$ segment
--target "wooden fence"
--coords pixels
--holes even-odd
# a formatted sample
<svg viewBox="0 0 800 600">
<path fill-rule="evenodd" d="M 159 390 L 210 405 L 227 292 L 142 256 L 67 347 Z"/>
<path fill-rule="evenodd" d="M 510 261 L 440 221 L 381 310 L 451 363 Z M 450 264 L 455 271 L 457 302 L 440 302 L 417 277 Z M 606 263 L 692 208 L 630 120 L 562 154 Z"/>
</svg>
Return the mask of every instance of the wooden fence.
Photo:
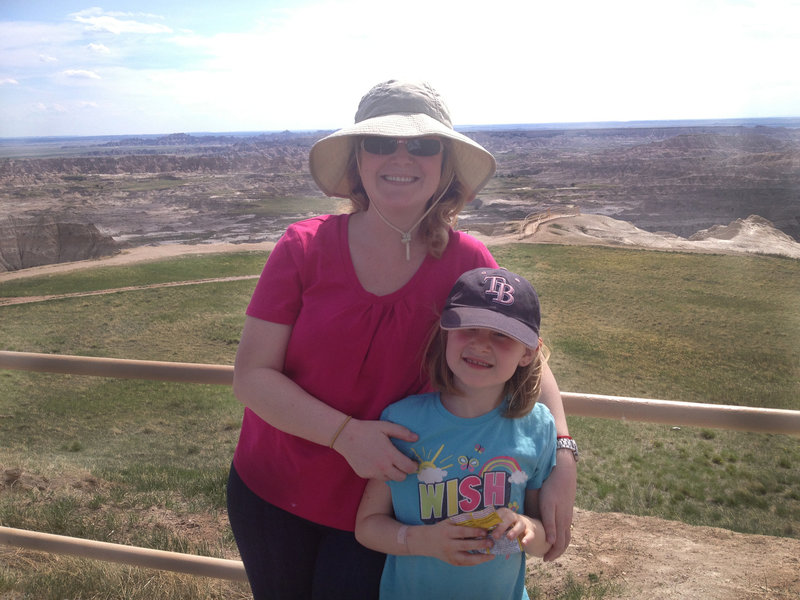
<svg viewBox="0 0 800 600">
<path fill-rule="evenodd" d="M 562 392 L 564 407 L 567 415 L 668 424 L 676 426 L 692 426 L 800 436 L 800 411 L 670 401 Z M 0 527 L 0 544 L 35 550 L 128 564 L 137 566 L 226 579 L 246 581 L 245 571 L 240 561 L 197 556 L 108 543 L 4 527 Z M 0 369 L 6 369 L 129 379 L 141 379 L 206 384 L 232 385 L 233 366 L 136 360 L 0 351 Z"/>
</svg>

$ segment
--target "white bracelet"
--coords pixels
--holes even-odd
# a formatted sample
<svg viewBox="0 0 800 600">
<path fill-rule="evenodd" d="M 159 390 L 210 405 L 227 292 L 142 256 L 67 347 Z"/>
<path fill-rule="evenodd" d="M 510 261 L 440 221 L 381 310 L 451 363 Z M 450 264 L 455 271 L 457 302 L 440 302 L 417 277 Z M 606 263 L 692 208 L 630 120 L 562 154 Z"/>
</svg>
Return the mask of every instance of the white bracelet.
<svg viewBox="0 0 800 600">
<path fill-rule="evenodd" d="M 398 544 L 405 546 L 408 551 L 407 538 L 408 525 L 402 525 L 399 529 L 397 533 L 397 540 Z"/>
</svg>

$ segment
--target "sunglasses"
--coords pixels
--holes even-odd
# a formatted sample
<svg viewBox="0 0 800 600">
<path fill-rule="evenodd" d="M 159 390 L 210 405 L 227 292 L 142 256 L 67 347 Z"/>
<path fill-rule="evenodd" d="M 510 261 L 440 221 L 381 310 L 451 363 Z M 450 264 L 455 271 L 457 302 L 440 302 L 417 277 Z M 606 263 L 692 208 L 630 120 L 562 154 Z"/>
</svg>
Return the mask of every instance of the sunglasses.
<svg viewBox="0 0 800 600">
<path fill-rule="evenodd" d="M 404 144 L 408 153 L 414 156 L 421 157 L 430 157 L 438 155 L 442 150 L 443 146 L 441 140 L 434 138 L 418 138 L 402 139 L 387 137 L 366 137 L 361 140 L 361 146 L 363 150 L 371 154 L 378 155 L 390 155 L 396 152 L 399 145 Z"/>
</svg>

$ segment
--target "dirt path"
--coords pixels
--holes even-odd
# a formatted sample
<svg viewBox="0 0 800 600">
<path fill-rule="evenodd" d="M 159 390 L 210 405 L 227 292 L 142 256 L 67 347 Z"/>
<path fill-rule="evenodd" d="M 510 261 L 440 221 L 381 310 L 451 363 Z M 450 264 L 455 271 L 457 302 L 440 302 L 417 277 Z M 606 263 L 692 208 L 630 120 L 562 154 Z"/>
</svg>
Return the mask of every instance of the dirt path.
<svg viewBox="0 0 800 600">
<path fill-rule="evenodd" d="M 245 276 L 236 276 L 174 282 L 168 282 L 99 290 L 49 295 L 0 298 L 0 307 L 9 305 L 33 303 L 59 299 L 103 295 L 131 291 L 158 288 L 175 287 L 227 281 L 235 281 L 253 279 L 258 279 L 259 275 L 249 275 Z"/>
<path fill-rule="evenodd" d="M 488 245 L 499 245 L 511 243 L 549 243 L 573 245 L 599 245 L 656 250 L 677 250 L 682 252 L 779 254 L 800 259 L 800 244 L 779 233 L 781 239 L 776 239 L 773 227 L 766 231 L 757 230 L 736 239 L 709 239 L 693 242 L 675 236 L 650 233 L 637 228 L 629 223 L 597 215 L 570 215 L 559 212 L 533 215 L 512 233 L 488 236 L 475 232 L 469 233 Z M 116 266 L 192 254 L 253 251 L 266 253 L 274 247 L 273 241 L 251 244 L 216 243 L 191 245 L 187 244 L 171 244 L 137 247 L 125 250 L 119 254 L 106 258 L 48 265 L 9 272 L 0 272 L 0 286 L 4 282 L 32 276 L 55 274 L 105 266 Z M 552 229 L 542 225 L 556 223 L 559 227 Z"/>
<path fill-rule="evenodd" d="M 541 580 L 543 589 L 560 589 L 569 572 L 577 583 L 587 586 L 595 579 L 600 585 L 610 583 L 619 585 L 605 598 L 659 600 L 692 598 L 705 600 L 800 599 L 800 540 L 796 539 L 734 533 L 724 529 L 708 527 L 696 527 L 652 517 L 639 517 L 616 513 L 599 513 L 577 510 L 572 544 L 564 555 L 553 563 L 529 564 L 531 581 Z"/>
<path fill-rule="evenodd" d="M 155 246 L 144 246 L 127 249 L 111 257 L 48 265 L 7 272 L 0 272 L 0 285 L 4 282 L 34 276 L 57 274 L 107 266 L 118 266 L 163 259 L 173 257 L 188 255 L 254 251 L 269 252 L 274 246 L 273 241 L 253 244 L 241 244 L 223 243 L 190 245 L 186 244 L 167 244 Z"/>
</svg>

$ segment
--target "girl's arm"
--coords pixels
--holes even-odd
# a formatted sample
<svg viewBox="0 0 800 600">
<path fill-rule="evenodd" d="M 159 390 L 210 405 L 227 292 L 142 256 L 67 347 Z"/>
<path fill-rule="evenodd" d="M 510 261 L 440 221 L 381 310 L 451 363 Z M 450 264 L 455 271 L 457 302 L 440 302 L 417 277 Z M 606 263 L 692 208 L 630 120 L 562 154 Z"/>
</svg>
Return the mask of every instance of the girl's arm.
<svg viewBox="0 0 800 600">
<path fill-rule="evenodd" d="M 402 556 L 407 555 L 414 555 L 435 557 L 456 566 L 471 566 L 492 560 L 494 556 L 486 554 L 471 554 L 470 551 L 489 549 L 493 543 L 487 538 L 485 530 L 456 525 L 445 519 L 434 525 L 407 526 L 394 519 L 390 488 L 385 482 L 373 479 L 368 482 L 356 517 L 355 532 L 356 539 L 365 547 L 384 553 Z"/>
<path fill-rule="evenodd" d="M 359 477 L 401 480 L 418 469 L 416 463 L 397 450 L 389 438 L 394 437 L 413 443 L 418 437 L 403 426 L 383 421 L 346 420 L 349 416 L 309 394 L 282 373 L 285 355 L 292 327 L 247 316 L 235 360 L 233 389 L 237 398 L 266 422 L 285 432 L 325 446 L 330 445 L 336 437 L 332 447 L 344 457 Z"/>
<path fill-rule="evenodd" d="M 577 468 L 575 459 L 570 450 L 556 451 L 557 461 L 556 466 L 545 481 L 542 487 L 539 500 L 539 507 L 542 523 L 547 533 L 547 540 L 552 546 L 544 557 L 545 562 L 555 560 L 564 552 L 570 543 L 572 518 L 577 486 Z M 560 436 L 569 435 L 565 413 L 558 386 L 549 365 L 545 362 L 542 373 L 542 387 L 540 401 L 549 408 L 555 420 L 557 433 Z"/>
</svg>

